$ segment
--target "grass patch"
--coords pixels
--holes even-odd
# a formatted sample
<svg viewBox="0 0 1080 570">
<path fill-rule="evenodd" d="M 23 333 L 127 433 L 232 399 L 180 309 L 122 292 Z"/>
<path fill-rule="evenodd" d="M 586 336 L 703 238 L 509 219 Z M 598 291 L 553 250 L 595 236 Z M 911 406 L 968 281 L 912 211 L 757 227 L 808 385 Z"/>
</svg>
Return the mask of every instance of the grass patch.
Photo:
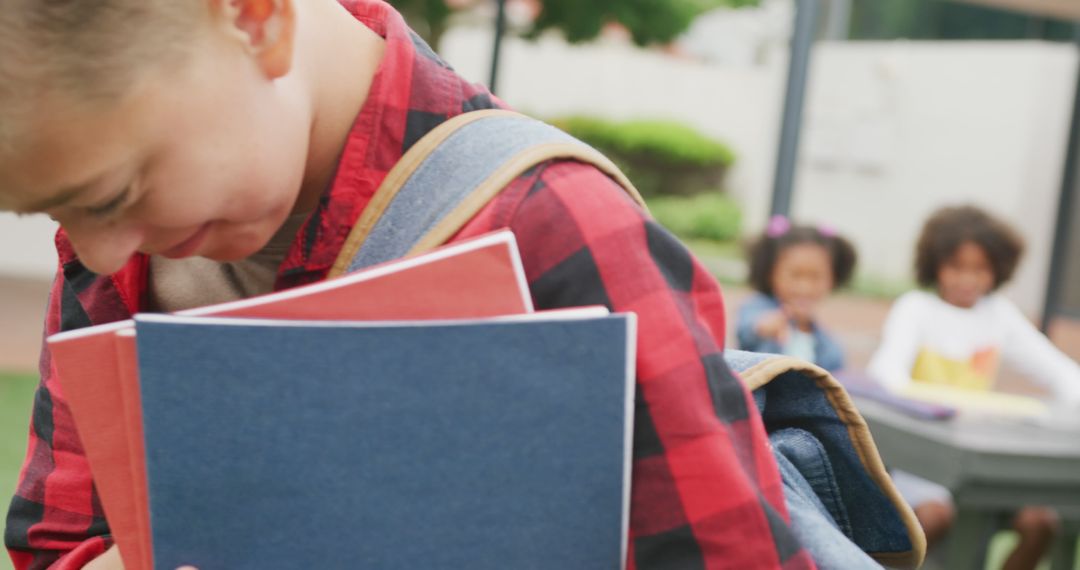
<svg viewBox="0 0 1080 570">
<path fill-rule="evenodd" d="M 0 373 L 0 517 L 0 521 L 6 518 L 7 507 L 16 487 L 19 470 L 25 455 L 28 429 L 33 397 L 38 381 L 36 376 Z M 0 570 L 6 570 L 12 568 L 6 551 L 0 557 Z"/>
<path fill-rule="evenodd" d="M 993 537 L 988 547 L 986 570 L 997 570 L 1001 568 L 1010 553 L 1018 542 L 1018 535 L 1013 531 L 1009 530 L 999 532 Z M 1051 565 L 1047 556 L 1037 567 L 1037 570 L 1049 570 Z M 1080 570 L 1080 557 L 1075 561 L 1074 570 Z"/>
</svg>

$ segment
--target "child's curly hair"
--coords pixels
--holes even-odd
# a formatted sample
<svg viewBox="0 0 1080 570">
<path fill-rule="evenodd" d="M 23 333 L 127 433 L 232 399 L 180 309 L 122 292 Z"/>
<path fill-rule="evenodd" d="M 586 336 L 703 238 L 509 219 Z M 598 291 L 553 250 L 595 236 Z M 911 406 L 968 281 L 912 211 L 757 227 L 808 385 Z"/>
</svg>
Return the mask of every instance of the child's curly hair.
<svg viewBox="0 0 1080 570">
<path fill-rule="evenodd" d="M 846 239 L 840 236 L 831 227 L 793 226 L 784 216 L 773 216 L 764 234 L 749 245 L 747 252 L 749 263 L 749 283 L 756 290 L 766 295 L 772 296 L 772 273 L 782 251 L 792 246 L 807 243 L 820 245 L 826 249 L 832 260 L 833 289 L 844 286 L 850 281 L 857 261 L 857 255 L 854 246 Z"/>
<path fill-rule="evenodd" d="M 1008 224 L 973 206 L 945 207 L 934 212 L 924 225 L 917 244 L 915 265 L 917 282 L 924 287 L 936 287 L 939 269 L 952 257 L 963 243 L 972 242 L 981 247 L 990 262 L 994 276 L 994 291 L 1012 277 L 1024 249 L 1023 240 Z"/>
</svg>

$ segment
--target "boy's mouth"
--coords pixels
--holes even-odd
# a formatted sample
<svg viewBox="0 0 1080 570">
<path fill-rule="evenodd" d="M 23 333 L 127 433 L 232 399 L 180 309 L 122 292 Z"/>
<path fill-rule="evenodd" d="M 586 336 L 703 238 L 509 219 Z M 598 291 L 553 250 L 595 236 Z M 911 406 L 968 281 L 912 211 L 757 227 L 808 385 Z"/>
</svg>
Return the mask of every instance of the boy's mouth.
<svg viewBox="0 0 1080 570">
<path fill-rule="evenodd" d="M 178 259 L 188 257 L 195 253 L 204 240 L 210 227 L 209 222 L 198 229 L 193 235 L 182 242 L 159 254 L 165 257 L 172 259 Z"/>
</svg>

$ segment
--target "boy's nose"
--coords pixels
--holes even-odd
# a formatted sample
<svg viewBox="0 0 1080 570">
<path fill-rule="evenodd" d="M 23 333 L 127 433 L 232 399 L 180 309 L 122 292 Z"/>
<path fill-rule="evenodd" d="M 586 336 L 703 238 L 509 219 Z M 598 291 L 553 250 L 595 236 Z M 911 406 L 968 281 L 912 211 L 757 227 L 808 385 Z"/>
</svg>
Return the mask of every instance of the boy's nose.
<svg viewBox="0 0 1080 570">
<path fill-rule="evenodd" d="M 118 272 L 143 243 L 144 233 L 142 229 L 133 225 L 118 225 L 107 228 L 65 228 L 69 239 L 83 265 L 95 273 L 102 275 L 106 275 Z"/>
</svg>

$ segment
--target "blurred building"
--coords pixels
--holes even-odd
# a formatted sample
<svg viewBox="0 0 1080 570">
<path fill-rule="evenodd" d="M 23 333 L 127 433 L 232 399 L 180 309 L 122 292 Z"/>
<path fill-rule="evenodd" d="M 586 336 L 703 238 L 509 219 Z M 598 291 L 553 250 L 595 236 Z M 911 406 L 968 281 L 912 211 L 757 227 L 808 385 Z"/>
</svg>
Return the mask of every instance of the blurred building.
<svg viewBox="0 0 1080 570">
<path fill-rule="evenodd" d="M 1028 253 L 1008 293 L 1034 318 L 1042 309 L 1078 66 L 1077 48 L 1060 40 L 1060 23 L 1048 22 L 1035 40 L 1001 34 L 992 40 L 902 40 L 899 33 L 873 40 L 821 40 L 813 51 L 794 205 L 795 217 L 833 224 L 859 244 L 863 274 L 886 281 L 901 282 L 910 279 L 915 236 L 927 214 L 942 204 L 973 201 L 1015 223 L 1028 241 Z M 763 0 L 758 8 L 719 11 L 703 16 L 671 50 L 642 50 L 612 35 L 584 46 L 569 46 L 553 33 L 533 43 L 511 37 L 504 43 L 499 94 L 518 109 L 544 117 L 583 113 L 611 118 L 654 117 L 681 120 L 732 145 L 739 156 L 726 189 L 742 203 L 747 233 L 756 233 L 765 222 L 771 197 L 793 6 L 790 0 Z M 486 82 L 493 36 L 489 24 L 483 22 L 454 28 L 443 39 L 442 53 L 465 77 Z M 821 37 L 873 37 L 858 21 L 869 21 L 865 6 L 878 0 L 832 0 L 825 3 L 850 15 L 840 26 L 826 13 L 821 24 Z M 987 12 L 985 7 L 956 5 L 960 11 Z"/>
</svg>

